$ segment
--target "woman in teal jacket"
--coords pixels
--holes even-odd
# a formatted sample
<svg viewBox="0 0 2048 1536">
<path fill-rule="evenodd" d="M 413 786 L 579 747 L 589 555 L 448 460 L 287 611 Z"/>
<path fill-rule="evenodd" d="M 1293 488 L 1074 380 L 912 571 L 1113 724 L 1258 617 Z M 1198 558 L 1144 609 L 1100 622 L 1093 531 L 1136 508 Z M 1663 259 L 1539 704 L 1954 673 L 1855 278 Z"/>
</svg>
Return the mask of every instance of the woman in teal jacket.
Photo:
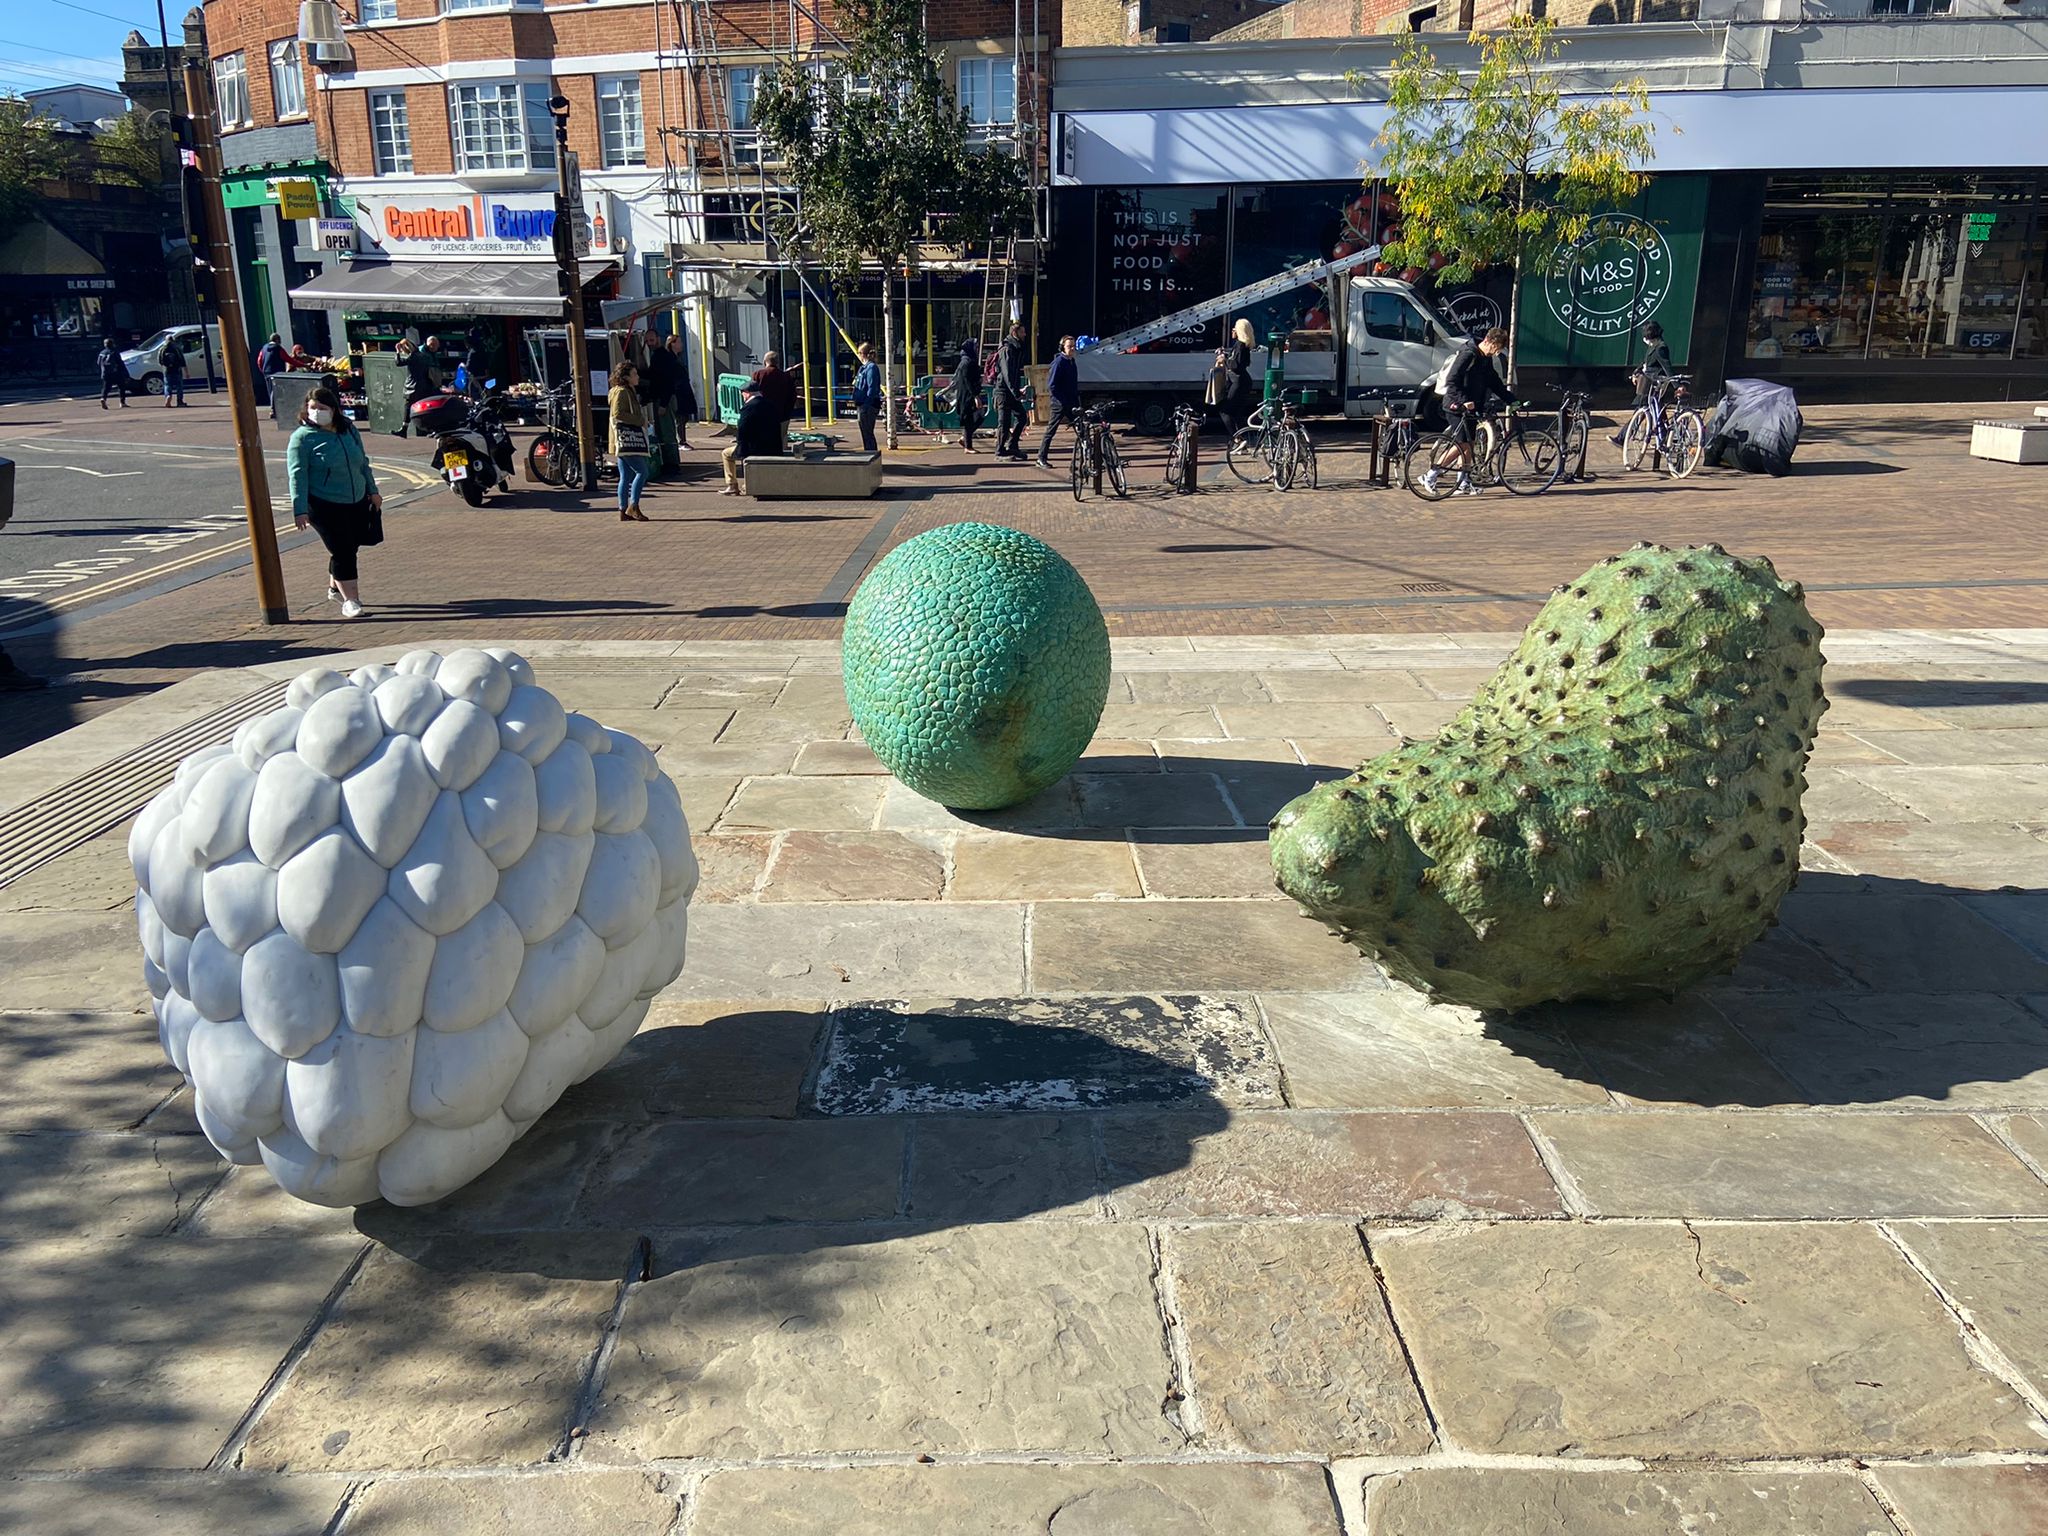
<svg viewBox="0 0 2048 1536">
<path fill-rule="evenodd" d="M 342 412 L 335 390 L 323 385 L 310 391 L 287 450 L 288 479 L 296 528 L 315 530 L 330 555 L 329 599 L 340 598 L 342 617 L 352 619 L 363 613 L 358 584 L 357 550 L 365 543 L 381 542 L 381 533 L 372 530 L 381 512 L 381 499 L 360 435 Z"/>
</svg>

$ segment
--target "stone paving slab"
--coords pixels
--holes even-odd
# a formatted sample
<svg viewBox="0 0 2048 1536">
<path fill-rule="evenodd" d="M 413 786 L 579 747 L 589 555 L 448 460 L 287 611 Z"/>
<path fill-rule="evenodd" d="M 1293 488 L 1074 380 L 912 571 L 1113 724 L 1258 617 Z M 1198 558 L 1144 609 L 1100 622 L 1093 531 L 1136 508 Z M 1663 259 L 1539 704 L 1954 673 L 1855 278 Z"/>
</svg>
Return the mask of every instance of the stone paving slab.
<svg viewBox="0 0 2048 1536">
<path fill-rule="evenodd" d="M 914 1453 L 1013 1452 L 1159 1456 L 1182 1448 L 1182 1437 L 1161 1411 L 1170 1372 L 1145 1235 L 1136 1229 L 1053 1223 L 965 1228 L 865 1241 L 811 1228 L 659 1243 L 656 1276 L 629 1294 L 604 1393 L 591 1423 L 588 1453 L 603 1462 L 698 1456 L 737 1459 L 891 1450 Z"/>
<path fill-rule="evenodd" d="M 329 1530 L 351 1487 L 342 1477 L 286 1477 L 229 1473 L 177 1477 L 89 1476 L 76 1479 L 12 1479 L 0 1474 L 0 1530 L 47 1536 L 217 1536 L 231 1532 L 315 1533 Z"/>
<path fill-rule="evenodd" d="M 69 1132 L 122 1129 L 138 1125 L 178 1089 L 183 1079 L 162 1053 L 150 1015 L 136 1012 L 100 1013 L 57 1008 L 47 1012 L 15 1011 L 0 1013 L 0 1132 Z"/>
<path fill-rule="evenodd" d="M 64 1011 L 86 1005 L 96 1012 L 147 1010 L 151 1001 L 140 970 L 133 912 L 103 913 L 41 910 L 0 914 L 0 976 L 5 978 L 5 1002 L 10 1009 Z"/>
<path fill-rule="evenodd" d="M 239 1464 L 258 1471 L 322 1471 L 536 1463 L 565 1440 L 574 1407 L 635 1247 L 632 1237 L 547 1236 L 434 1238 L 418 1244 L 379 1245 L 256 1425 Z"/>
<path fill-rule="evenodd" d="M 1915 1536 L 1999 1536 L 2048 1530 L 2048 1465 L 1967 1466 L 1963 1467 L 1889 1466 L 1876 1469 L 1875 1478 Z"/>
<path fill-rule="evenodd" d="M 1531 1115 L 1530 1125 L 1550 1145 L 1590 1215 L 1808 1220 L 1904 1216 L 2033 1216 L 2048 1214 L 2048 1187 L 1978 1123 L 1960 1114 L 1899 1117 L 1864 1115 L 1663 1114 Z"/>
<path fill-rule="evenodd" d="M 1818 1104 L 2048 1106 L 2048 1017 L 2022 1001 L 1986 994 L 1826 993 L 1797 998 L 1756 997 L 1729 1009 L 1750 1041 Z"/>
<path fill-rule="evenodd" d="M 56 1237 L 105 1238 L 158 1235 L 167 1232 L 196 1208 L 227 1170 L 211 1146 L 196 1136 L 78 1135 L 10 1136 L 0 1140 L 0 1241 Z"/>
<path fill-rule="evenodd" d="M 1778 1474 L 1673 1468 L 1648 1472 L 1501 1469 L 1407 1470 L 1373 1477 L 1365 1484 L 1365 1536 L 1642 1536 L 1690 1536 L 1711 1531 L 1714 1536 L 1891 1536 L 1894 1529 L 1868 1488 L 1850 1473 L 1832 1472 Z"/>
<path fill-rule="evenodd" d="M 2048 1392 L 2048 1222 L 1970 1223 L 1904 1223 L 1894 1229 L 1904 1245 L 1919 1258 L 1950 1300 L 2024 1374 L 2037 1393 Z"/>
<path fill-rule="evenodd" d="M 692 1536 L 809 1536 L 824 1530 L 839 1536 L 962 1536 L 1201 1536 L 1337 1536 L 1339 1529 L 1324 1470 L 1315 1465 L 1130 1465 L 850 1467 L 814 1472 L 770 1468 L 713 1473 L 694 1501 Z"/>
<path fill-rule="evenodd" d="M 200 1243 L 140 1238 L 123 1240 L 33 1240 L 0 1246 L 0 1471 L 197 1469 L 208 1465 L 364 1245 L 362 1241 L 242 1240 Z"/>
<path fill-rule="evenodd" d="M 1869 1227 L 1830 1225 L 1600 1225 L 1536 1223 L 1375 1233 L 1370 1242 L 1440 1427 L 1452 1445 L 1492 1454 L 1674 1457 L 1909 1455 L 2048 1448 L 2048 1431 L 2017 1391 L 1972 1360 L 1951 1315 L 1885 1238 Z"/>
<path fill-rule="evenodd" d="M 344 1531 L 370 1536 L 519 1536 L 540 1532 L 563 1536 L 663 1536 L 676 1529 L 681 1509 L 681 1478 L 661 1472 L 566 1470 L 540 1474 L 461 1477 L 379 1477 L 362 1486 L 351 1500 Z"/>
</svg>

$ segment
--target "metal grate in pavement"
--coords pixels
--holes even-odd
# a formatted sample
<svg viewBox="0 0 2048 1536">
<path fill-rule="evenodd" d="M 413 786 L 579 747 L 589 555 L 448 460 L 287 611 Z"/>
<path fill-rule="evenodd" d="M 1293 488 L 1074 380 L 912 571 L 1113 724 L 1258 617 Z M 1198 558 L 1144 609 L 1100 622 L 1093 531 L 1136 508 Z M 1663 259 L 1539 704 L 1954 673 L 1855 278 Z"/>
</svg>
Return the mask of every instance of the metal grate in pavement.
<svg viewBox="0 0 2048 1536">
<path fill-rule="evenodd" d="M 288 684 L 277 683 L 234 701 L 135 748 L 0 815 L 0 889 L 136 814 L 171 780 L 180 761 L 194 750 L 228 741 L 240 725 L 282 704 Z"/>
</svg>

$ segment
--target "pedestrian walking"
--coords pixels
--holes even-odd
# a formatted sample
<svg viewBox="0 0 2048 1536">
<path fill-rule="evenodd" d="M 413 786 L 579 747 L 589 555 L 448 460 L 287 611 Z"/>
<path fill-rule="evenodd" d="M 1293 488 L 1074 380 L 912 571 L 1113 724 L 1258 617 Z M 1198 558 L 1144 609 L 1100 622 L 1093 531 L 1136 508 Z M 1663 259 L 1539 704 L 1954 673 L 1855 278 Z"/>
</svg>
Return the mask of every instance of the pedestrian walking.
<svg viewBox="0 0 2048 1536">
<path fill-rule="evenodd" d="M 187 363 L 178 340 L 174 338 L 165 344 L 160 355 L 159 365 L 163 382 L 163 403 L 166 408 L 175 405 L 181 408 L 185 406 L 185 388 Z"/>
<path fill-rule="evenodd" d="M 677 400 L 676 381 L 681 359 L 666 344 L 665 340 L 650 336 L 647 363 L 641 374 L 640 396 L 649 411 L 651 447 L 655 473 L 664 479 L 680 472 L 676 406 Z"/>
<path fill-rule="evenodd" d="M 1027 459 L 1021 447 L 1021 439 L 1028 417 L 1025 403 L 1027 343 L 1027 328 L 1021 321 L 1012 324 L 1006 337 L 998 348 L 995 387 L 998 416 L 997 457 L 1024 463 Z"/>
<path fill-rule="evenodd" d="M 872 342 L 862 341 L 855 350 L 859 364 L 852 386 L 852 393 L 864 451 L 879 452 L 874 426 L 884 404 L 882 373 L 875 346 Z"/>
<path fill-rule="evenodd" d="M 952 385 L 961 432 L 961 446 L 965 452 L 975 453 L 973 437 L 982 420 L 983 373 L 978 341 L 970 339 L 962 342 L 960 357 L 953 376 Z"/>
<path fill-rule="evenodd" d="M 107 337 L 95 360 L 102 387 L 100 402 L 102 410 L 106 410 L 109 393 L 115 394 L 125 410 L 127 398 L 129 378 L 120 350 L 112 337 Z"/>
<path fill-rule="evenodd" d="M 673 403 L 679 451 L 692 451 L 687 435 L 689 425 L 698 419 L 700 407 L 692 382 L 682 335 L 678 333 L 668 336 L 663 352 L 675 360 L 675 385 Z"/>
<path fill-rule="evenodd" d="M 327 597 L 340 602 L 342 618 L 355 619 L 364 613 L 359 591 L 358 548 L 382 542 L 381 499 L 360 434 L 342 412 L 334 388 L 321 384 L 309 392 L 287 450 L 288 481 L 296 528 L 315 530 L 330 555 Z"/>
<path fill-rule="evenodd" d="M 649 476 L 650 456 L 647 409 L 639 394 L 639 369 L 628 361 L 614 371 L 608 396 L 609 449 L 618 467 L 620 520 L 624 522 L 647 522 L 639 499 Z"/>
<path fill-rule="evenodd" d="M 756 456 L 775 457 L 781 452 L 780 427 L 776 407 L 768 400 L 757 385 L 750 382 L 742 392 L 742 403 L 732 441 L 722 452 L 725 484 L 720 494 L 738 496 L 742 489 L 742 469 L 748 459 Z"/>
<path fill-rule="evenodd" d="M 289 356 L 281 341 L 280 333 L 272 332 L 255 357 L 256 371 L 263 394 L 263 403 L 270 399 L 270 381 L 273 376 L 289 371 Z"/>
<path fill-rule="evenodd" d="M 1047 391 L 1052 403 L 1049 419 L 1036 459 L 1036 464 L 1043 469 L 1051 469 L 1048 455 L 1056 432 L 1063 422 L 1077 433 L 1080 402 L 1075 336 L 1065 335 L 1059 339 L 1059 351 L 1051 363 L 1047 380 Z"/>
<path fill-rule="evenodd" d="M 1234 431 L 1239 416 L 1248 413 L 1252 384 L 1250 375 L 1252 346 L 1255 340 L 1255 332 L 1250 319 L 1240 316 L 1234 324 L 1232 339 L 1224 349 L 1222 359 L 1224 373 L 1222 407 L 1225 429 Z"/>
<path fill-rule="evenodd" d="M 783 368 L 780 353 L 770 350 L 763 356 L 763 367 L 755 372 L 751 380 L 776 415 L 779 433 L 777 452 L 786 452 L 788 427 L 797 409 L 797 382 L 794 376 Z"/>
</svg>

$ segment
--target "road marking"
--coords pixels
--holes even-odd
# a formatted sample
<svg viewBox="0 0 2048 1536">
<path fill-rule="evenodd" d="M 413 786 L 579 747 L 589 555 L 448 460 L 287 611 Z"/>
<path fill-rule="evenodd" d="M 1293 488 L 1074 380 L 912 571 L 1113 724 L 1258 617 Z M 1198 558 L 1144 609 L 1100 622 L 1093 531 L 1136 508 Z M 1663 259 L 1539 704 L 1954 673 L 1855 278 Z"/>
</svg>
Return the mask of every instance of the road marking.
<svg viewBox="0 0 2048 1536">
<path fill-rule="evenodd" d="M 70 464 L 22 464 L 19 468 L 76 472 L 103 479 L 112 478 L 139 477 L 144 471 L 110 472 L 97 471 L 83 466 Z"/>
<path fill-rule="evenodd" d="M 52 608 L 69 607 L 228 553 L 226 547 L 208 548 L 172 561 L 151 564 L 122 578 L 73 591 L 63 591 L 102 574 L 131 565 L 145 556 L 246 526 L 246 519 L 240 513 L 224 513 L 187 523 L 171 531 L 135 535 L 112 545 L 99 554 L 61 561 L 9 578 L 0 578 L 0 597 L 39 597 L 46 593 L 63 592 L 63 596 L 45 605 Z M 289 519 L 275 526 L 280 535 L 293 525 Z M 125 548 L 136 551 L 130 554 L 115 553 Z"/>
</svg>

